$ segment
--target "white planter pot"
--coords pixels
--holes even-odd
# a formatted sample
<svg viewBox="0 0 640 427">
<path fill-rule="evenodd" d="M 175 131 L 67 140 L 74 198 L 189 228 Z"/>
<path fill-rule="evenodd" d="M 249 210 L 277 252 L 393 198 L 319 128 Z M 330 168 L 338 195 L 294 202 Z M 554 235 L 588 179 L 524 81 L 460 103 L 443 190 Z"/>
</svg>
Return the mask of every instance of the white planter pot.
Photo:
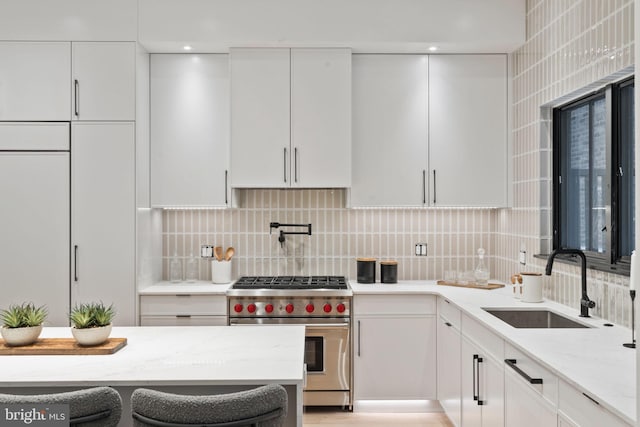
<svg viewBox="0 0 640 427">
<path fill-rule="evenodd" d="M 0 328 L 0 332 L 7 346 L 25 346 L 34 343 L 38 338 L 43 328 L 42 324 L 37 326 L 18 328 L 10 328 L 4 327 Z"/>
<path fill-rule="evenodd" d="M 101 327 L 90 328 L 82 329 L 78 329 L 74 327 L 71 328 L 72 334 L 76 340 L 79 345 L 86 346 L 92 346 L 101 344 L 107 340 L 111 332 L 112 324 Z"/>
</svg>

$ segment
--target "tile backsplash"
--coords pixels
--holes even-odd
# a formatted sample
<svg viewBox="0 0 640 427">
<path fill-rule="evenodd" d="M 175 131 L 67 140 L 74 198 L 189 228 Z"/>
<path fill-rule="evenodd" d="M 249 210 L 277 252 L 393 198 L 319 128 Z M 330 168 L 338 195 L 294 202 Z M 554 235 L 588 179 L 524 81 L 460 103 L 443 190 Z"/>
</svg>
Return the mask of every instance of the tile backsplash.
<svg viewBox="0 0 640 427">
<path fill-rule="evenodd" d="M 485 248 L 491 269 L 493 262 L 493 236 L 495 232 L 495 211 L 487 209 L 428 209 L 424 208 L 390 209 L 348 209 L 344 207 L 344 190 L 310 190 L 241 190 L 242 208 L 223 210 L 163 210 L 163 277 L 167 279 L 169 261 L 174 252 L 185 261 L 192 253 L 198 257 L 201 244 L 232 246 L 236 249 L 232 271 L 235 278 L 241 275 L 343 275 L 356 278 L 356 257 L 372 257 L 382 261 L 392 259 L 399 261 L 398 274 L 399 280 L 440 279 L 448 269 L 462 272 L 475 269 L 476 251 L 479 247 Z M 283 248 L 278 241 L 278 229 L 270 234 L 269 225 L 271 221 L 283 223 L 312 223 L 312 235 L 288 235 Z M 210 263 L 199 259 L 201 280 L 210 280 Z M 415 256 L 415 243 L 428 243 L 428 256 Z"/>
<path fill-rule="evenodd" d="M 512 74 L 512 109 L 513 209 L 497 211 L 495 240 L 497 277 L 504 278 L 521 269 L 517 261 L 517 254 L 521 248 L 527 250 L 529 262 L 525 270 L 544 272 L 545 261 L 531 258 L 534 253 L 549 253 L 551 246 L 552 171 L 551 108 L 576 98 L 617 79 L 633 73 L 634 57 L 634 0 L 527 0 L 526 44 L 510 55 Z M 630 301 L 628 291 L 628 277 L 588 270 L 588 295 L 598 304 L 591 313 L 617 323 L 630 326 Z M 580 296 L 580 271 L 578 267 L 555 263 L 552 278 L 545 281 L 545 297 L 578 309 Z"/>
<path fill-rule="evenodd" d="M 335 274 L 355 278 L 357 256 L 399 260 L 399 280 L 440 279 L 449 269 L 461 272 L 474 270 L 476 248 L 485 247 L 492 276 L 505 282 L 512 274 L 523 270 L 543 272 L 545 262 L 531 255 L 550 252 L 551 230 L 551 132 L 550 109 L 633 72 L 634 58 L 634 0 L 527 0 L 527 42 L 511 55 L 511 154 L 513 174 L 513 205 L 511 209 L 347 209 L 344 203 L 344 190 L 241 190 L 242 208 L 222 210 L 167 210 L 162 212 L 163 277 L 167 279 L 169 259 L 175 252 L 183 261 L 192 253 L 198 257 L 200 245 L 205 244 L 236 247 L 232 275 Z M 598 304 L 591 313 L 617 323 L 630 326 L 628 277 L 589 270 L 589 296 Z M 578 309 L 580 290 L 580 273 L 577 267 L 556 263 L 552 277 L 545 279 L 545 297 Z M 269 234 L 270 221 L 313 224 L 313 236 L 288 236 L 285 248 L 280 247 L 277 230 Z M 198 258 L 200 279 L 210 280 L 210 263 Z M 413 254 L 415 243 L 428 243 L 428 257 L 418 257 Z M 527 250 L 527 264 L 524 268 L 517 262 L 520 249 Z"/>
</svg>

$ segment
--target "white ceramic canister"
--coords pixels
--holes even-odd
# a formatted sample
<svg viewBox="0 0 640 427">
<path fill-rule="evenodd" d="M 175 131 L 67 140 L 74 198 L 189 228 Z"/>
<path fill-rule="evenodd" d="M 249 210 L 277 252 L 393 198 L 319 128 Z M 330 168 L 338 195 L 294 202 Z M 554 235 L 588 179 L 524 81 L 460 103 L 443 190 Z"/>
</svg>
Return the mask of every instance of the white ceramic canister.
<svg viewBox="0 0 640 427">
<path fill-rule="evenodd" d="M 214 259 L 211 262 L 212 282 L 216 284 L 225 284 L 231 282 L 231 261 L 219 261 Z"/>
<path fill-rule="evenodd" d="M 541 273 L 527 272 L 529 273 L 520 273 L 522 280 L 522 302 L 535 303 L 542 302 L 543 300 L 542 292 L 543 288 L 543 277 Z"/>
</svg>

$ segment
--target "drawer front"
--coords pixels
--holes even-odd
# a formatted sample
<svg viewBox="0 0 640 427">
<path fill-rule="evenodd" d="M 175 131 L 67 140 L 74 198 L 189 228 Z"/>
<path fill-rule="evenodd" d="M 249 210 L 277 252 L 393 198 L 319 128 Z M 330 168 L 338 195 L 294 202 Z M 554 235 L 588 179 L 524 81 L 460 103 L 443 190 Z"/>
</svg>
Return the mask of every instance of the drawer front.
<svg viewBox="0 0 640 427">
<path fill-rule="evenodd" d="M 464 335 L 483 349 L 494 358 L 501 363 L 504 361 L 505 355 L 504 343 L 503 339 L 498 336 L 482 325 L 473 319 L 462 313 L 461 318 L 461 330 Z"/>
<path fill-rule="evenodd" d="M 227 320 L 226 316 L 141 316 L 141 326 L 227 326 Z"/>
<path fill-rule="evenodd" d="M 226 301 L 226 296 L 210 295 L 197 295 L 189 294 L 181 295 L 144 295 L 140 297 L 140 311 L 142 316 L 157 315 L 217 315 L 226 316 L 227 312 Z"/>
<path fill-rule="evenodd" d="M 548 402 L 554 406 L 558 406 L 558 378 L 551 372 L 533 360 L 532 358 L 509 344 L 505 344 L 505 353 L 504 358 L 515 360 L 515 366 L 522 372 L 519 373 L 505 362 L 505 370 L 509 370 L 522 378 L 529 386 L 533 390 L 545 398 Z M 527 375 L 533 379 L 542 379 L 542 384 L 532 384 L 525 379 L 523 375 Z"/>
<path fill-rule="evenodd" d="M 461 313 L 459 309 L 452 303 L 444 297 L 440 297 L 438 300 L 438 312 L 441 317 L 449 322 L 458 329 L 460 329 L 461 323 Z"/>
<path fill-rule="evenodd" d="M 354 314 L 361 315 L 383 315 L 387 314 L 396 315 L 415 315 L 436 314 L 436 297 L 432 295 L 393 295 L 386 294 L 382 295 L 355 295 L 353 298 L 354 310 Z"/>
<path fill-rule="evenodd" d="M 584 393 L 565 382 L 561 380 L 559 384 L 559 400 L 558 407 L 560 412 L 578 426 L 594 426 L 592 425 L 611 427 L 629 427 L 631 426 L 604 408 L 594 399 L 588 393 Z"/>
</svg>

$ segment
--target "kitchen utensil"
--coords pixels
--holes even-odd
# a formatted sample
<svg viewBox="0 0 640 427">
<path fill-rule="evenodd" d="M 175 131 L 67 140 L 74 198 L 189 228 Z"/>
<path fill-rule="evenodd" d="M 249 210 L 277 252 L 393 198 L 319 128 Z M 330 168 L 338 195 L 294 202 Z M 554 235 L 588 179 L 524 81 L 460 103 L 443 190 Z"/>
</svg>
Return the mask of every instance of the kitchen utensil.
<svg viewBox="0 0 640 427">
<path fill-rule="evenodd" d="M 224 260 L 229 262 L 235 253 L 235 249 L 233 247 L 229 247 L 226 251 L 224 256 Z"/>
<path fill-rule="evenodd" d="M 223 248 L 220 246 L 215 246 L 214 249 L 214 255 L 217 260 L 217 261 L 221 261 L 224 259 L 223 256 Z"/>
</svg>

